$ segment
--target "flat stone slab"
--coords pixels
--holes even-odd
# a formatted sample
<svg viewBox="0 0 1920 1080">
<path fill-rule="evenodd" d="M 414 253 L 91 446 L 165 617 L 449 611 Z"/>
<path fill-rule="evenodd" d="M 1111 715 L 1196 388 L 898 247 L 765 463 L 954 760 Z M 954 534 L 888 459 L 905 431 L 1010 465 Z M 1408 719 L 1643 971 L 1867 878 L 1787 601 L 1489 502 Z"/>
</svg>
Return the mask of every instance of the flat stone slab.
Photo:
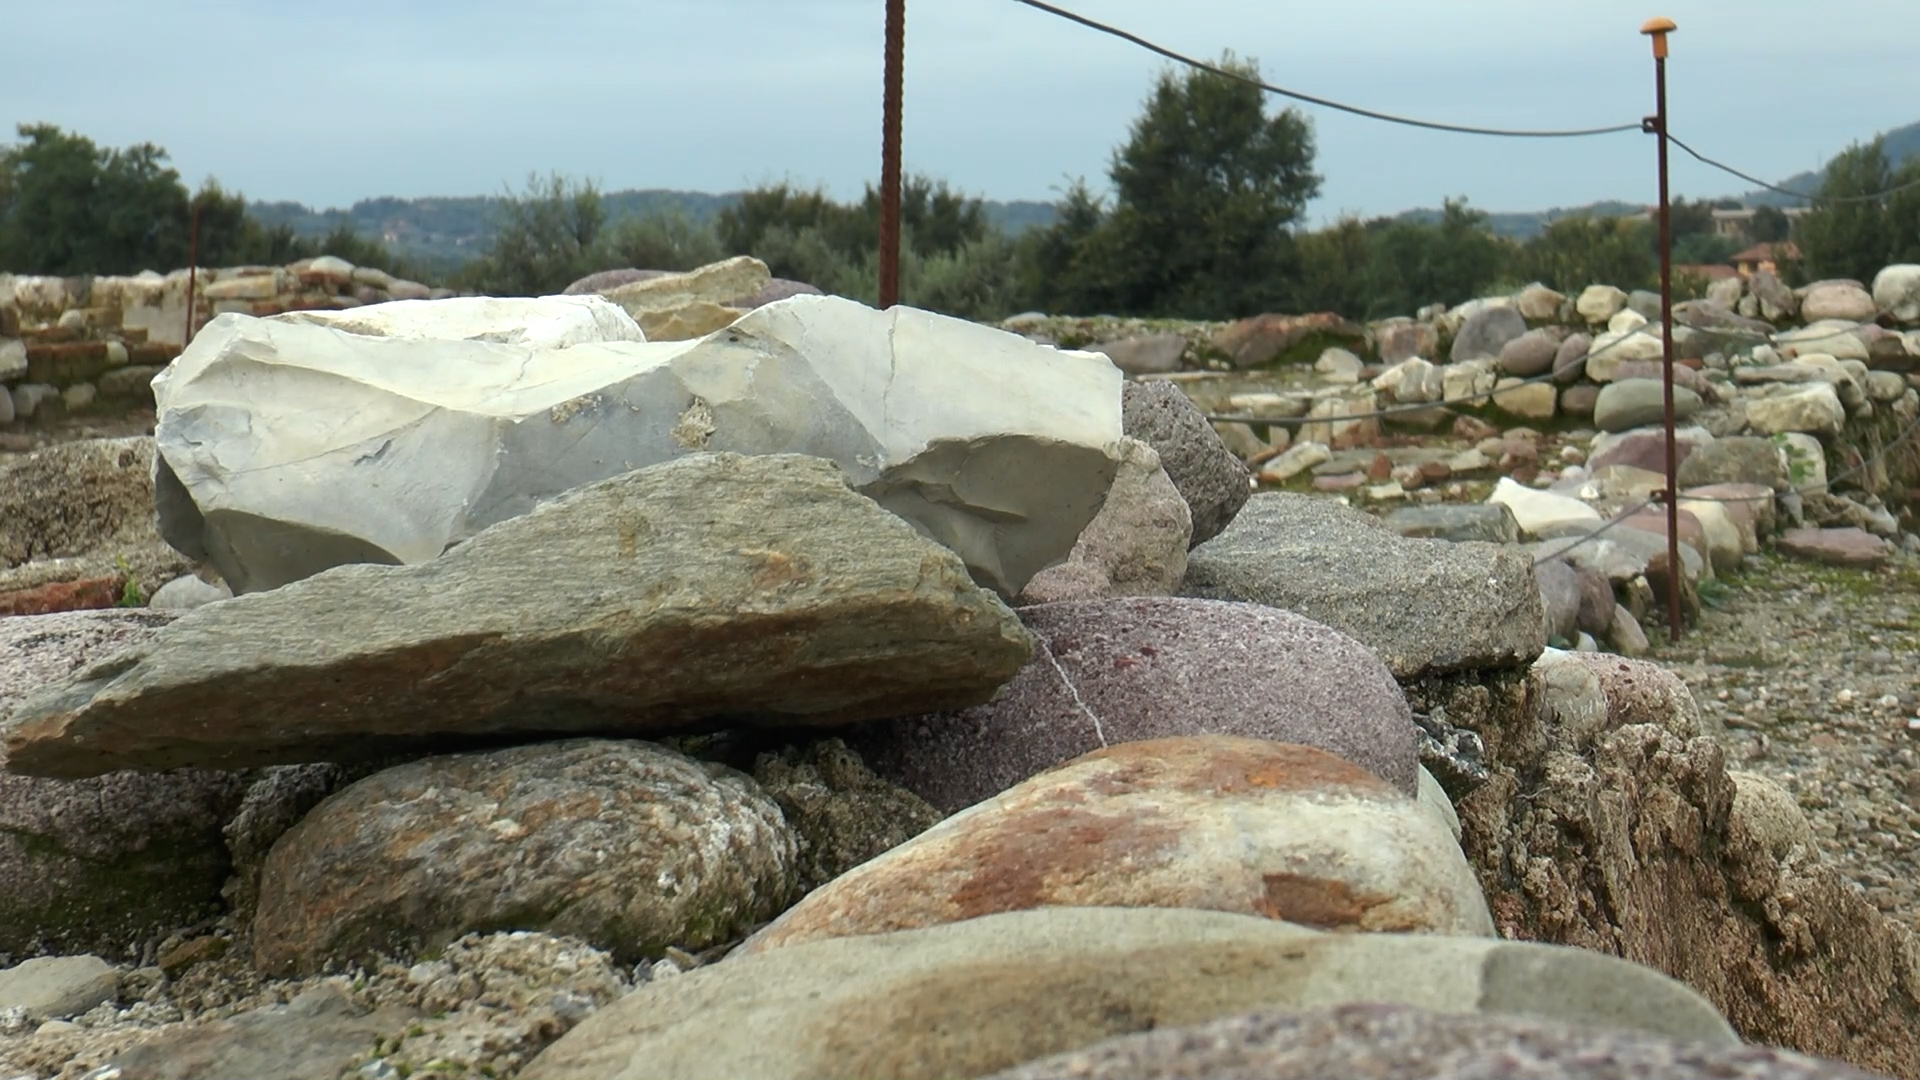
<svg viewBox="0 0 1920 1080">
<path fill-rule="evenodd" d="M 1329 500 L 1289 493 L 1265 493 L 1253 496 L 1226 532 L 1191 553 L 1182 595 L 1257 603 L 1289 610 L 1339 630 L 1375 650 L 1397 679 L 1467 669 L 1521 665 L 1538 656 L 1545 643 L 1541 601 L 1529 558 L 1512 546 L 1405 539 L 1364 513 Z"/>
<path fill-rule="evenodd" d="M 1514 514 L 1503 504 L 1442 504 L 1430 506 L 1405 507 L 1394 510 L 1384 518 L 1385 525 L 1403 537 L 1459 542 L 1478 541 L 1504 544 L 1519 542 L 1519 528 Z"/>
<path fill-rule="evenodd" d="M 1779 550 L 1795 557 L 1837 566 L 1875 568 L 1885 564 L 1891 553 L 1891 546 L 1881 538 L 1854 527 L 1840 528 L 1799 528 L 1784 530 L 1777 542 Z"/>
<path fill-rule="evenodd" d="M 308 990 L 284 1005 L 271 1006 L 196 1025 L 178 1025 L 117 1055 L 105 1075 L 125 1080 L 253 1080 L 270 1076 L 278 1080 L 335 1080 L 380 1039 L 401 1036 L 416 1015 L 411 1009 L 391 1005 L 372 1012 L 360 1011 L 338 988 L 323 984 Z"/>
<path fill-rule="evenodd" d="M 805 456 L 708 454 L 591 484 L 495 527 L 432 562 L 409 567 L 346 565 L 288 587 L 195 609 L 142 643 L 22 702 L 5 733 L 9 772 L 75 778 L 121 769 L 224 768 L 356 758 L 522 738 L 594 733 L 648 736 L 706 723 L 821 726 L 972 705 L 989 699 L 1031 656 L 1031 640 L 1010 609 L 971 580 L 957 557 L 853 490 L 833 462 Z"/>
<path fill-rule="evenodd" d="M 1549 491 L 1537 490 L 1518 483 L 1507 477 L 1501 477 L 1486 504 L 1505 506 L 1516 520 L 1519 530 L 1524 534 L 1537 536 L 1554 527 L 1569 523 L 1590 522 L 1597 526 L 1602 520 L 1600 512 L 1577 498 Z"/>
<path fill-rule="evenodd" d="M 1356 1004 L 1307 1012 L 1264 1011 L 1203 1024 L 1118 1037 L 1084 1049 L 1028 1063 L 981 1080 L 1247 1080 L 1324 1080 L 1354 1077 L 1400 1080 L 1746 1080 L 1885 1080 L 1845 1064 L 1763 1046 L 1712 1046 L 1575 1024 L 1554 1024 L 1507 1016 L 1461 1016 L 1398 1005 Z"/>
<path fill-rule="evenodd" d="M 177 618 L 176 613 L 139 608 L 116 608 L 0 618 L 0 721 L 23 699 L 128 646 L 141 643 Z"/>
<path fill-rule="evenodd" d="M 114 998 L 118 991 L 118 973 L 114 967 L 97 956 L 38 957 L 0 971 L 0 1010 L 20 1008 L 33 1020 L 65 1019 L 78 1015 Z"/>
<path fill-rule="evenodd" d="M 909 1080 L 975 1076 L 1121 1034 L 1212 1020 L 1260 1008 L 1313 1009 L 1360 1001 L 1399 1003 L 1459 1014 L 1512 1015 L 1645 1032 L 1722 1047 L 1738 1045 L 1730 1027 L 1699 994 L 1651 969 L 1585 950 L 1517 942 L 1414 934 L 1323 934 L 1258 917 L 1191 910 L 1057 907 L 987 916 L 932 928 L 808 943 L 719 963 L 639 988 L 563 1036 L 521 1073 L 521 1080 L 672 1080 L 751 1076 L 765 1080 Z"/>
</svg>

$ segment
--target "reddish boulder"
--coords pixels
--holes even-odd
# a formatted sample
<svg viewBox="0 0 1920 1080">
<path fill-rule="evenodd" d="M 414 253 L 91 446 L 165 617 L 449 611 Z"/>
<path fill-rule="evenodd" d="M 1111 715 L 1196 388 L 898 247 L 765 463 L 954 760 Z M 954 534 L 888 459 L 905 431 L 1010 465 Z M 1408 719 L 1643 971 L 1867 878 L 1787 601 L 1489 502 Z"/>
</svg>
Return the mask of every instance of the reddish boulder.
<svg viewBox="0 0 1920 1080">
<path fill-rule="evenodd" d="M 1366 334 L 1363 328 L 1334 313 L 1323 312 L 1303 315 L 1263 314 L 1231 323 L 1213 335 L 1213 346 L 1226 355 L 1236 368 L 1251 368 L 1296 359 L 1304 361 L 1317 358 L 1324 345 L 1343 344 L 1357 351 L 1364 346 Z"/>
<path fill-rule="evenodd" d="M 1157 907 L 1222 911 L 1277 919 L 1318 929 L 1492 936 L 1492 923 L 1478 884 L 1442 817 L 1360 767 L 1310 747 L 1226 735 L 1124 743 L 1080 757 L 953 817 L 816 890 L 746 943 L 745 955 L 808 941 L 917 929 L 996 913 L 1044 907 Z"/>
<path fill-rule="evenodd" d="M 1886 541 L 1858 528 L 1799 528 L 1786 530 L 1778 540 L 1779 551 L 1793 556 L 1830 565 L 1863 568 L 1876 568 L 1885 564 L 1892 549 Z"/>
<path fill-rule="evenodd" d="M 850 740 L 879 775 L 901 784 L 948 814 L 989 798 L 1051 767 L 1107 745 L 1165 737 L 1228 734 L 1302 744 L 1326 750 L 1371 771 L 1410 796 L 1417 791 L 1417 733 L 1400 688 L 1377 654 L 1351 637 L 1292 612 L 1255 604 L 1181 598 L 1130 598 L 1048 604 L 1020 609 L 1021 619 L 1037 639 L 1034 657 L 991 704 L 866 725 Z"/>
<path fill-rule="evenodd" d="M 55 582 L 37 587 L 0 593 L 0 616 L 25 616 L 113 608 L 120 602 L 126 579 L 119 577 L 104 577 L 67 582 Z"/>
</svg>

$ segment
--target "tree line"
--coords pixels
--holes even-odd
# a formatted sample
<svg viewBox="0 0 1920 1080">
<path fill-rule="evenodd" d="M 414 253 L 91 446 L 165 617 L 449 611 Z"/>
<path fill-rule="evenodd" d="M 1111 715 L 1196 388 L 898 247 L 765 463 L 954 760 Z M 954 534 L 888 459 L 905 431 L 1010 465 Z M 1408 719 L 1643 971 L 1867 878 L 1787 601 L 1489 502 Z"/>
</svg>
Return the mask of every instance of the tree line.
<svg viewBox="0 0 1920 1080">
<path fill-rule="evenodd" d="M 132 274 L 149 269 L 163 272 L 188 265 L 191 245 L 201 266 L 280 264 L 324 254 L 397 271 L 406 267 L 379 242 L 343 228 L 317 240 L 297 236 L 289 226 L 265 226 L 248 213 L 245 197 L 211 179 L 190 193 L 163 149 L 147 142 L 120 149 L 97 146 L 91 139 L 44 123 L 18 126 L 19 143 L 0 147 L 0 272 L 70 276 L 89 274 Z M 197 239 L 192 230 L 198 213 Z"/>
<path fill-rule="evenodd" d="M 1271 110 L 1257 86 L 1202 71 L 1165 71 L 1157 80 L 1108 168 L 1109 194 L 1097 194 L 1083 178 L 1067 185 L 1053 224 L 1010 236 L 990 226 L 980 203 L 937 179 L 910 175 L 903 187 L 902 297 L 909 304 L 970 318 L 996 319 L 1021 310 L 1220 320 L 1266 311 L 1335 311 L 1357 319 L 1398 315 L 1539 281 L 1568 292 L 1598 281 L 1632 289 L 1656 283 L 1654 224 L 1645 217 L 1562 217 L 1524 243 L 1497 237 L 1482 212 L 1449 198 L 1435 220 L 1345 218 L 1318 230 L 1303 227 L 1306 204 L 1320 191 L 1311 125 L 1296 109 Z M 0 270 L 51 274 L 126 273 L 185 265 L 190 217 L 199 210 L 199 261 L 206 265 L 281 263 L 322 253 L 493 296 L 554 293 L 587 273 L 624 266 L 681 271 L 739 253 L 761 258 L 775 274 L 870 303 L 876 299 L 879 195 L 872 186 L 852 202 L 782 182 L 747 192 L 708 223 L 667 214 L 611 220 L 596 185 L 559 175 L 535 176 L 502 203 L 495 238 L 485 254 L 445 274 L 406 265 L 382 244 L 344 227 L 313 241 L 251 218 L 245 198 L 211 180 L 190 194 L 156 145 L 107 149 L 50 125 L 25 125 L 19 143 L 0 150 Z M 1804 256 L 1795 278 L 1868 277 L 1887 262 L 1920 261 L 1919 187 L 1883 198 L 1818 203 L 1793 232 Z M 1840 154 L 1827 171 L 1821 196 L 1863 196 L 1920 180 L 1920 157 L 1894 168 L 1878 139 Z M 1714 203 L 1678 200 L 1672 214 L 1676 264 L 1721 262 L 1739 245 L 1713 228 Z M 1752 222 L 1754 240 L 1786 240 L 1789 222 L 1777 209 L 1761 207 Z M 1258 78 L 1257 64 L 1227 56 L 1221 65 Z"/>
</svg>

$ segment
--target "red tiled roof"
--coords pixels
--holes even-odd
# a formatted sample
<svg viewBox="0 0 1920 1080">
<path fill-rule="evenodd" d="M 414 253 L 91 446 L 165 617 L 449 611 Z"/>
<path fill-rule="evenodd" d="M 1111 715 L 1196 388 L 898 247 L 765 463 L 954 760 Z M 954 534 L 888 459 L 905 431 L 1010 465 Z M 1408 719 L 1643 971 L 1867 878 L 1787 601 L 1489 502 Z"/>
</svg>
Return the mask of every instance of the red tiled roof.
<svg viewBox="0 0 1920 1080">
<path fill-rule="evenodd" d="M 1734 263 L 1768 261 L 1797 261 L 1800 257 L 1800 253 L 1796 245 L 1791 242 L 1759 243 L 1733 255 L 1728 261 Z"/>
</svg>

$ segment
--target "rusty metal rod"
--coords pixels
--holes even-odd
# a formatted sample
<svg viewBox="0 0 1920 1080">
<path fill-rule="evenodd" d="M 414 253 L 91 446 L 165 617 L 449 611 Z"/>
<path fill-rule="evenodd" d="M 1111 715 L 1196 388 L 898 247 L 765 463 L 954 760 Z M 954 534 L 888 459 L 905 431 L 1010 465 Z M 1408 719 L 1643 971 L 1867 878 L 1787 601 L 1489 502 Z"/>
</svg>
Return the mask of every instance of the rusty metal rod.
<svg viewBox="0 0 1920 1080">
<path fill-rule="evenodd" d="M 197 269 L 197 242 L 200 211 L 196 200 L 191 205 L 189 247 L 189 282 L 186 297 L 186 312 L 182 346 L 183 350 L 191 342 L 195 329 Z"/>
<path fill-rule="evenodd" d="M 882 310 L 895 306 L 899 300 L 901 184 L 901 145 L 904 45 L 904 0 L 886 0 L 882 164 L 881 172 L 878 271 L 878 307 Z"/>
<path fill-rule="evenodd" d="M 1653 132 L 1658 140 L 1658 217 L 1662 330 L 1666 506 L 1667 516 L 1668 606 L 1670 641 L 1678 642 L 1682 634 L 1681 589 L 1682 564 L 1679 557 L 1676 428 L 1674 393 L 1674 357 L 1672 323 L 1671 227 L 1670 222 L 1668 120 L 1666 81 L 1667 34 L 1675 28 L 1671 20 L 1655 19 L 1643 25 L 1642 32 L 1652 36 L 1655 67 L 1656 95 L 1656 115 L 1652 118 Z"/>
</svg>

